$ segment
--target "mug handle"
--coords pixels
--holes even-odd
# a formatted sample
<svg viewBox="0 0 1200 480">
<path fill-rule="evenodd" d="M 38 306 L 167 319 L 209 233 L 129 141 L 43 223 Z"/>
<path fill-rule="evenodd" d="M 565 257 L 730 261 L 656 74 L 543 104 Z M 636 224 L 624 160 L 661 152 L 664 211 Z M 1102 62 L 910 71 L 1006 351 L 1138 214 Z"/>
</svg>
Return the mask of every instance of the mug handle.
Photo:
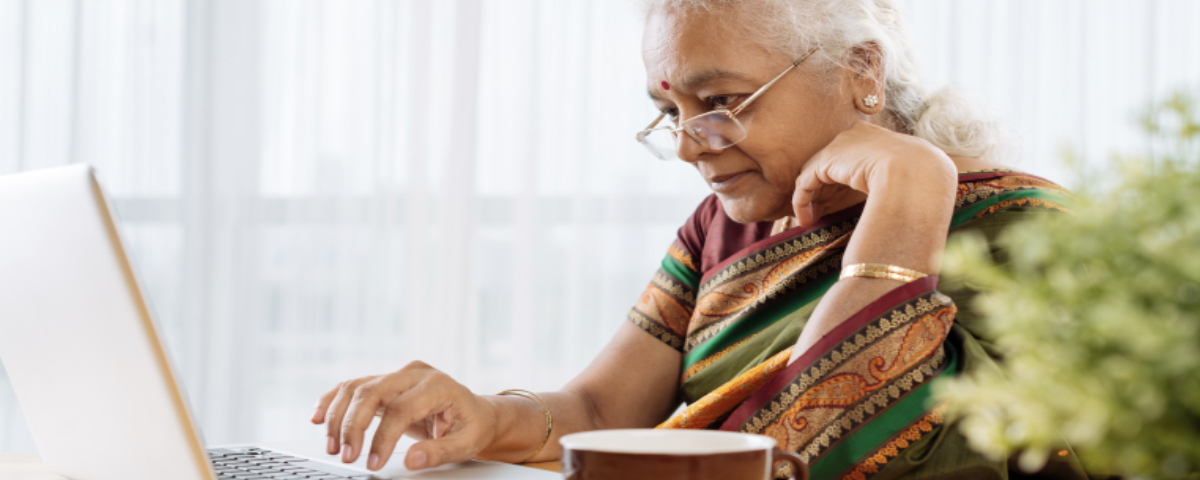
<svg viewBox="0 0 1200 480">
<path fill-rule="evenodd" d="M 799 455 L 794 452 L 775 447 L 771 454 L 772 471 L 768 475 L 772 475 L 776 466 L 783 461 L 791 464 L 793 468 L 793 474 L 790 480 L 808 480 L 808 470 L 806 465 Z"/>
</svg>

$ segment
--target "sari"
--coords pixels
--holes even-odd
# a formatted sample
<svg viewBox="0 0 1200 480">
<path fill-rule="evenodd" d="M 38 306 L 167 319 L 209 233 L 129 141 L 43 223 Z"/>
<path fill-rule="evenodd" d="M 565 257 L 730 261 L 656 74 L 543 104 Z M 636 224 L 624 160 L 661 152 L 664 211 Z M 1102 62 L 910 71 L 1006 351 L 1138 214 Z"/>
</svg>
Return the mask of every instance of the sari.
<svg viewBox="0 0 1200 480">
<path fill-rule="evenodd" d="M 815 226 L 772 232 L 773 222 L 740 225 L 728 218 L 714 194 L 706 199 L 682 228 L 648 287 L 628 315 L 628 320 L 683 354 L 680 394 L 686 405 L 658 428 L 718 429 L 767 435 L 776 439 L 780 447 L 796 452 L 808 463 L 812 479 L 961 478 L 1021 478 L 1025 475 L 1005 461 L 992 461 L 971 450 L 941 405 L 931 402 L 931 388 L 940 379 L 995 365 L 996 354 L 978 315 L 969 308 L 975 291 L 964 279 L 929 276 L 894 289 L 845 320 L 789 366 L 793 346 L 821 297 L 838 279 L 843 253 L 862 213 L 863 203 L 823 217 Z M 991 242 L 1008 225 L 1046 212 L 1067 211 L 1068 191 L 1046 180 L 1014 171 L 993 170 L 960 174 L 949 235 L 973 230 L 988 240 L 994 260 L 1003 264 L 1007 256 Z M 1086 478 L 1072 451 L 1062 450 L 1037 476 L 1053 478 Z M 786 465 L 775 476 L 787 477 Z"/>
</svg>

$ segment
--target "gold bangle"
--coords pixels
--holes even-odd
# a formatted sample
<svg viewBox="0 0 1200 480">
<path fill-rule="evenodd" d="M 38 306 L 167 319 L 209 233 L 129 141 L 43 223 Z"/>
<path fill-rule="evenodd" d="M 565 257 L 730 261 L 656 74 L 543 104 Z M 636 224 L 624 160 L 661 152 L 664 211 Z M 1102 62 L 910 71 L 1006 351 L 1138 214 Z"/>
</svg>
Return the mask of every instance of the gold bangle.
<svg viewBox="0 0 1200 480">
<path fill-rule="evenodd" d="M 883 264 L 862 263 L 844 266 L 840 274 L 839 280 L 851 277 L 865 277 L 889 279 L 907 283 L 917 280 L 928 275 L 919 271 L 896 266 Z"/>
<path fill-rule="evenodd" d="M 535 457 L 546 445 L 550 438 L 553 425 L 553 418 L 548 405 L 541 397 L 534 393 L 526 390 L 518 389 L 508 389 L 497 394 L 502 396 L 507 395 L 523 397 L 534 402 L 544 414 L 547 423 L 546 428 L 546 433 L 542 443 L 534 452 L 524 459 L 515 463 L 524 463 Z"/>
</svg>

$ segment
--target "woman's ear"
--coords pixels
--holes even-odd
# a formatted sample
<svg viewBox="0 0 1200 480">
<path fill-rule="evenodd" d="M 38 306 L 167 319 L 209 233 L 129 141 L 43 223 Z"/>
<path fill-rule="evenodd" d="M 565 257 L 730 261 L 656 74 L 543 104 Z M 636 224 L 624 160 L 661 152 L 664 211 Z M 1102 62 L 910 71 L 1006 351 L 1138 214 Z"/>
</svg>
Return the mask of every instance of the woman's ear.
<svg viewBox="0 0 1200 480">
<path fill-rule="evenodd" d="M 854 93 L 855 108 L 866 115 L 874 115 L 883 112 L 886 102 L 884 75 L 884 66 L 882 50 L 877 42 L 869 41 L 851 48 L 849 62 L 849 67 L 852 72 L 851 86 Z"/>
</svg>

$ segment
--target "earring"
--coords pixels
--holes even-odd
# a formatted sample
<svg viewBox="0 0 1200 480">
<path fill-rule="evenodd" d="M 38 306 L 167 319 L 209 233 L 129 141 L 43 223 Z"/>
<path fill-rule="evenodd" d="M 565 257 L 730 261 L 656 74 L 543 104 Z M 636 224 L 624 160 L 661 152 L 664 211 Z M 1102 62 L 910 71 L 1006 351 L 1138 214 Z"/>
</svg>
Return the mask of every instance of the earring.
<svg viewBox="0 0 1200 480">
<path fill-rule="evenodd" d="M 878 99 L 874 93 L 863 98 L 863 104 L 869 108 L 873 108 L 878 103 Z"/>
</svg>

